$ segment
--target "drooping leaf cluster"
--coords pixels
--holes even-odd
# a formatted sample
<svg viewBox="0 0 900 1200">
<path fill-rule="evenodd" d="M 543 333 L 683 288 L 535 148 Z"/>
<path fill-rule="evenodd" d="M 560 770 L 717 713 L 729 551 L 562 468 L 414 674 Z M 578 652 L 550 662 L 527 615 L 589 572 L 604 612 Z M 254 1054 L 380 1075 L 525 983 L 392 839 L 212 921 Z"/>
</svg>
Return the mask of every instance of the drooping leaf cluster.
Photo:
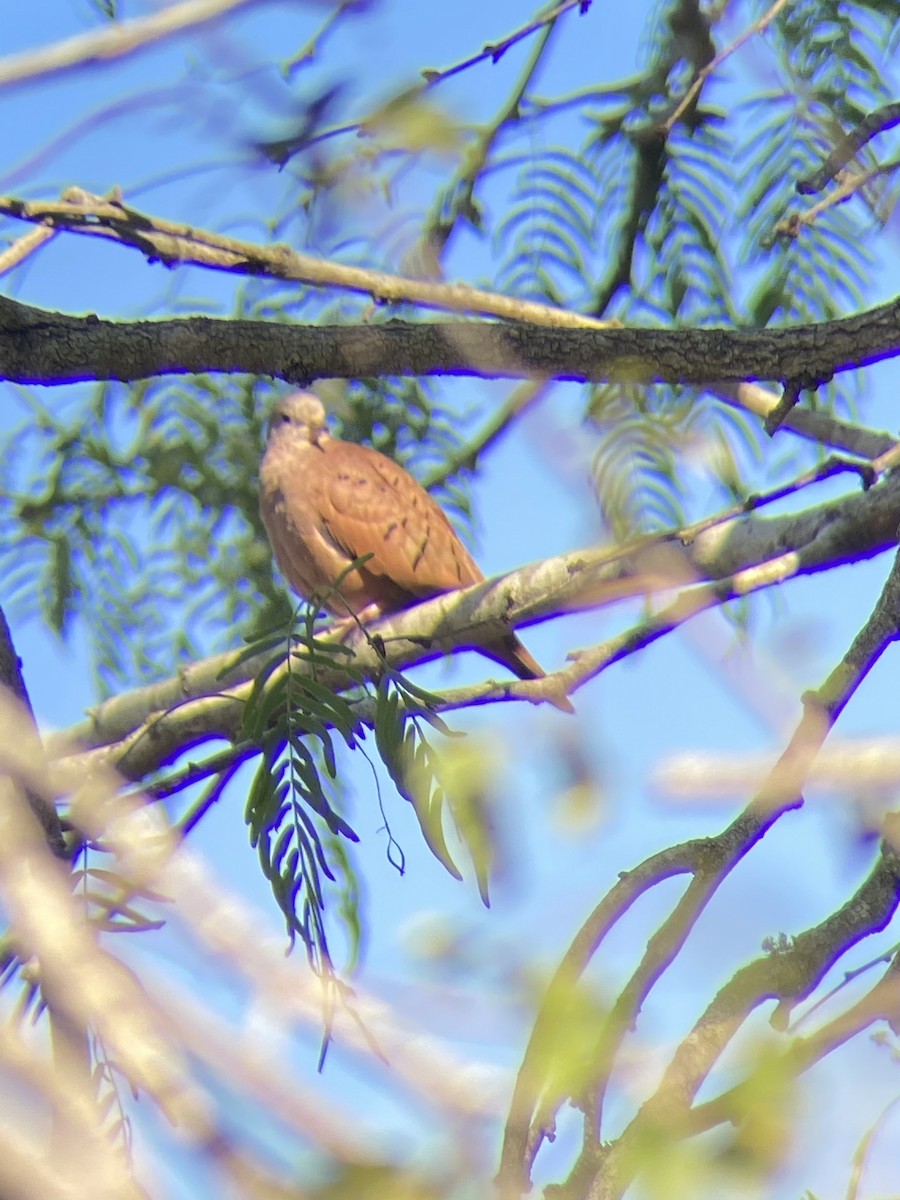
<svg viewBox="0 0 900 1200">
<path fill-rule="evenodd" d="M 315 969 L 321 974 L 332 974 L 333 966 L 325 922 L 326 884 L 340 886 L 329 860 L 325 839 L 358 841 L 358 836 L 340 813 L 334 785 L 337 775 L 335 736 L 353 750 L 362 732 L 349 700 L 316 680 L 316 666 L 331 667 L 348 653 L 342 645 L 316 640 L 309 611 L 302 641 L 293 646 L 281 630 L 251 647 L 253 654 L 272 652 L 267 666 L 259 672 L 246 707 L 239 740 L 262 748 L 245 807 L 245 819 L 264 874 L 283 915 L 291 944 L 299 936 Z M 349 962 L 355 962 L 359 949 L 359 918 L 354 907 L 351 918 Z M 290 669 L 300 660 L 309 672 Z M 355 872 L 347 869 L 342 878 L 352 881 Z"/>
<path fill-rule="evenodd" d="M 441 864 L 456 878 L 463 879 L 447 841 L 445 822 L 448 807 L 453 830 L 471 859 L 482 896 L 487 903 L 491 855 L 490 829 L 460 788 L 444 777 L 442 748 L 426 736 L 426 726 L 447 737 L 453 734 L 433 710 L 438 699 L 384 663 L 379 680 L 368 681 L 354 668 L 345 645 L 315 636 L 315 607 L 301 606 L 301 623 L 288 637 L 280 630 L 247 648 L 248 655 L 269 654 L 266 666 L 257 674 L 237 742 L 261 749 L 247 797 L 244 816 L 264 874 L 283 915 L 291 943 L 299 937 L 315 970 L 329 976 L 334 968 L 329 942 L 328 913 L 336 913 L 345 933 L 347 968 L 357 961 L 365 926 L 358 906 L 357 875 L 347 847 L 360 839 L 341 811 L 347 806 L 338 779 L 337 746 L 364 754 L 365 729 L 359 718 L 359 705 L 367 700 L 374 710 L 373 729 L 376 750 L 399 794 L 412 805 L 426 844 Z M 387 858 L 402 874 L 405 854 L 392 835 L 387 815 L 382 808 L 388 839 Z M 348 690 L 336 691 L 316 677 L 321 670 L 333 673 L 336 665 L 347 675 Z M 380 795 L 376 773 L 374 791 Z"/>
</svg>

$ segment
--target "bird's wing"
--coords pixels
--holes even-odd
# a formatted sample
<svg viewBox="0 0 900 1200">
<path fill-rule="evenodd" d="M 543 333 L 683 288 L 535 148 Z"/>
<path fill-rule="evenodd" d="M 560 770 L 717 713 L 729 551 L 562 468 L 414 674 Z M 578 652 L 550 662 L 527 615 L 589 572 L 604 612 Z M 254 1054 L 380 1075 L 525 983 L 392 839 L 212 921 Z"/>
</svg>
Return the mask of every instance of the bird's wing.
<svg viewBox="0 0 900 1200">
<path fill-rule="evenodd" d="M 321 523 L 331 539 L 353 558 L 372 554 L 362 570 L 385 577 L 412 595 L 423 597 L 481 582 L 483 576 L 441 508 L 409 473 L 379 452 L 357 444 L 330 439 L 325 446 L 326 453 L 318 469 L 328 474 L 322 493 Z"/>
</svg>

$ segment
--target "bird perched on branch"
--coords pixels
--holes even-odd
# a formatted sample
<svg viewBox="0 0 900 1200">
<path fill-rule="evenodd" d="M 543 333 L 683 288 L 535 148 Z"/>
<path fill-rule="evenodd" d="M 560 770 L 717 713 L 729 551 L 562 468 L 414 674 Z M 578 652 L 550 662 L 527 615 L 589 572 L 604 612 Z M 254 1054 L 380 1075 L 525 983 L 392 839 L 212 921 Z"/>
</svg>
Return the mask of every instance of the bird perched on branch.
<svg viewBox="0 0 900 1200">
<path fill-rule="evenodd" d="M 316 597 L 331 613 L 344 617 L 351 613 L 363 620 L 399 612 L 424 599 L 484 581 L 483 575 L 439 505 L 406 470 L 376 450 L 329 436 L 322 403 L 314 395 L 300 392 L 279 400 L 272 411 L 267 447 L 260 470 L 260 513 L 281 571 L 293 589 L 304 598 Z M 544 672 L 513 632 L 477 649 L 525 680 L 544 678 Z M 574 711 L 566 697 L 547 695 L 549 700 L 564 711 Z M 350 569 L 352 563 L 368 555 L 367 561 Z"/>
</svg>

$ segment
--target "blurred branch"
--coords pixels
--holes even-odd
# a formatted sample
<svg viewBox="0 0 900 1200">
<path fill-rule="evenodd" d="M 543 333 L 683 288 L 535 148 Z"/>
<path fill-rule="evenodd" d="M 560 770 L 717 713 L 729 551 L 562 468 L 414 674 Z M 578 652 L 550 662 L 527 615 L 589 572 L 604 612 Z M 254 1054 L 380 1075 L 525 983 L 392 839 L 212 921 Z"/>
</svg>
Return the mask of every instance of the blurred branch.
<svg viewBox="0 0 900 1200">
<path fill-rule="evenodd" d="M 715 51 L 710 32 L 710 18 L 705 8 L 695 0 L 678 0 L 664 10 L 669 32 L 650 67 L 636 85 L 629 88 L 634 108 L 620 112 L 610 120 L 600 122 L 605 128 L 605 136 L 621 135 L 630 150 L 631 167 L 627 181 L 628 197 L 617 225 L 615 241 L 610 248 L 610 267 L 595 288 L 590 308 L 597 315 L 605 313 L 621 288 L 630 287 L 639 236 L 645 228 L 660 196 L 669 162 L 668 130 L 661 126 L 651 107 L 651 96 L 668 93 L 670 80 L 679 63 L 687 59 L 696 70 L 713 59 Z M 687 103 L 693 109 L 693 99 Z"/>
<path fill-rule="evenodd" d="M 897 446 L 897 438 L 886 432 L 879 432 L 854 423 L 844 421 L 827 413 L 795 408 L 781 423 L 781 428 L 818 443 L 840 449 L 866 459 L 876 459 Z M 757 384 L 714 382 L 705 389 L 725 403 L 748 412 L 764 421 L 777 406 L 780 397 Z"/>
<path fill-rule="evenodd" d="M 837 187 L 826 195 L 821 201 L 802 212 L 794 213 L 779 221 L 761 243 L 764 248 L 770 248 L 778 238 L 791 239 L 797 238 L 803 229 L 814 224 L 820 216 L 836 205 L 843 203 L 861 191 L 874 179 L 893 174 L 900 168 L 900 157 L 853 173 L 845 173 Z M 887 220 L 887 213 L 877 214 L 882 222 Z"/>
<path fill-rule="evenodd" d="M 236 10 L 257 4 L 260 0 L 183 0 L 150 16 L 122 22 L 110 23 L 101 28 L 34 51 L 28 51 L 0 59 L 0 88 L 9 87 L 58 75 L 77 68 L 104 65 L 109 61 L 126 56 L 176 34 L 183 33 Z"/>
<path fill-rule="evenodd" d="M 593 0 L 560 0 L 556 5 L 511 33 L 494 42 L 485 44 L 482 50 L 445 68 L 422 68 L 423 83 L 407 90 L 404 94 L 411 101 L 447 80 L 483 62 L 497 63 L 509 49 L 520 41 L 554 24 L 566 12 L 577 7 L 582 14 L 586 13 Z M 372 118 L 371 114 L 366 117 L 326 128 L 304 140 L 304 148 L 309 148 L 327 141 L 350 134 L 365 135 Z"/>
<path fill-rule="evenodd" d="M 808 178 L 799 180 L 796 185 L 798 193 L 806 195 L 819 191 L 850 161 L 866 143 L 879 134 L 900 124 L 900 100 L 883 106 L 867 115 L 854 130 L 844 135 L 839 143 L 814 175 Z"/>
<path fill-rule="evenodd" d="M 0 696 L 0 767 L 20 793 L 0 808 L 0 898 L 22 956 L 34 960 L 41 984 L 53 990 L 67 1018 L 99 1031 L 120 1074 L 133 1089 L 144 1092 L 177 1129 L 176 1138 L 249 1196 L 268 1195 L 294 1178 L 297 1137 L 342 1164 L 376 1165 L 367 1139 L 338 1108 L 304 1090 L 275 1054 L 259 1044 L 261 1029 L 246 1027 L 243 1006 L 235 1025 L 211 1011 L 209 993 L 185 998 L 167 979 L 157 998 L 121 961 L 101 948 L 61 865 L 50 856 L 37 823 L 20 797 L 26 788 L 49 800 L 52 794 L 45 764 L 27 738 L 28 720 L 12 702 Z M 305 964 L 284 957 L 280 939 L 261 934 L 257 916 L 215 883 L 207 867 L 180 845 L 176 834 L 142 798 L 123 798 L 120 778 L 100 768 L 76 779 L 70 805 L 77 825 L 115 857 L 117 875 L 127 893 L 162 896 L 200 951 L 237 978 L 253 1012 L 266 1016 L 270 1033 L 281 1039 L 296 1025 L 320 1029 L 326 982 L 312 975 Z M 331 1032 L 352 1053 L 405 1086 L 416 1097 L 450 1113 L 481 1116 L 497 1113 L 498 1093 L 481 1065 L 457 1060 L 438 1041 L 412 1029 L 387 1007 L 354 988 L 337 1004 L 330 998 Z M 66 1063 L 51 1073 L 32 1064 L 0 1028 L 0 1068 L 9 1063 L 64 1102 L 79 1131 L 60 1180 L 47 1176 L 42 1157 L 27 1146 L 20 1156 L 7 1152 L 7 1126 L 0 1137 L 0 1181 L 6 1194 L 26 1200 L 138 1195 L 117 1149 L 104 1137 L 95 1112 L 83 1104 Z M 281 1175 L 249 1149 L 253 1142 L 220 1115 L 221 1099 L 210 1081 L 238 1084 L 264 1100 L 293 1133 Z M 35 1155 L 35 1169 L 19 1171 Z"/>
<path fill-rule="evenodd" d="M 712 73 L 718 69 L 727 59 L 753 37 L 766 31 L 770 23 L 790 0 L 774 0 L 771 6 L 759 19 L 749 26 L 728 46 L 721 51 L 709 62 L 703 65 L 697 72 L 691 85 L 662 126 L 666 134 L 670 133 L 678 121 L 697 98 L 704 84 Z"/>
<path fill-rule="evenodd" d="M 486 43 L 481 51 L 449 67 L 440 70 L 429 68 L 422 69 L 423 76 L 428 84 L 432 85 L 452 77 L 482 62 L 489 60 L 495 64 L 512 46 L 547 27 L 552 27 L 563 14 L 577 7 L 582 15 L 586 14 L 591 5 L 592 0 L 559 0 L 559 2 L 546 9 L 541 16 L 534 18 L 498 41 Z"/>
<path fill-rule="evenodd" d="M 669 755 L 653 774 L 654 787 L 665 797 L 680 800 L 722 802 L 728 797 L 754 790 L 768 767 L 766 753 L 737 754 L 691 753 Z M 900 738 L 862 738 L 844 737 L 832 741 L 830 748 L 821 751 L 808 776 L 808 785 L 851 794 L 856 790 L 877 793 L 895 787 L 900 777 Z M 869 969 L 886 958 L 882 955 L 856 972 L 848 973 L 847 979 L 835 988 L 836 993 L 861 972 Z"/>
<path fill-rule="evenodd" d="M 0 276 L 5 274 L 19 264 L 46 242 L 56 236 L 57 230 L 47 227 L 43 227 L 34 230 L 20 237 L 5 250 L 0 253 Z"/>
<path fill-rule="evenodd" d="M 883 976 L 872 989 L 842 1012 L 808 1036 L 794 1038 L 782 1054 L 785 1075 L 797 1077 L 877 1021 L 884 1020 L 895 1034 L 900 1030 L 900 958 L 895 956 Z M 738 1084 L 710 1100 L 695 1106 L 690 1110 L 689 1125 L 692 1133 L 700 1133 L 726 1121 L 734 1120 L 743 1085 Z M 896 857 L 896 852 L 882 847 L 882 856 L 873 873 L 896 872 L 896 865 L 886 867 L 885 856 Z M 790 947 L 778 947 L 775 952 L 790 953 Z M 862 887 L 873 887 L 871 876 Z"/>
<path fill-rule="evenodd" d="M 600 1144 L 603 1101 L 618 1050 L 655 984 L 680 952 L 697 919 L 731 871 L 784 813 L 800 805 L 808 771 L 837 718 L 888 645 L 900 637 L 900 559 L 898 555 L 874 610 L 842 660 L 818 691 L 804 696 L 804 713 L 789 743 L 745 811 L 720 834 L 675 848 L 670 857 L 655 856 L 640 867 L 636 885 L 628 878 L 613 889 L 580 932 L 549 989 L 541 1012 L 558 1010 L 558 988 L 571 990 L 617 920 L 641 891 L 674 874 L 690 871 L 692 878 L 683 895 L 649 941 L 645 955 L 609 1012 L 602 1029 L 595 1030 L 591 1067 L 585 1070 L 585 1096 L 573 1097 L 586 1109 L 585 1143 L 578 1171 L 597 1175 L 594 1195 L 612 1200 L 626 1191 L 640 1158 L 634 1150 L 648 1131 L 663 1129 L 682 1137 L 693 1099 L 720 1054 L 755 1003 L 771 993 L 786 999 L 807 994 L 845 948 L 867 933 L 884 927 L 897 905 L 900 859 L 890 847 L 859 894 L 798 943 L 797 958 L 778 961 L 785 970 L 781 984 L 773 983 L 771 957 L 741 969 L 677 1051 L 658 1088 L 619 1137 Z M 528 1189 L 533 1160 L 566 1095 L 546 1092 L 547 1071 L 552 1061 L 552 1035 L 539 1022 L 519 1072 L 506 1130 L 499 1179 L 507 1197 Z M 798 971 L 797 964 L 808 950 L 807 971 Z"/>
<path fill-rule="evenodd" d="M 246 743 L 237 743 L 213 754 L 198 762 L 191 761 L 182 768 L 171 773 L 164 779 L 144 784 L 139 793 L 148 799 L 155 800 L 166 799 L 212 776 L 220 776 L 236 769 L 251 756 L 257 752 L 257 748 Z"/>
<path fill-rule="evenodd" d="M 16 653 L 4 612 L 0 608 L 0 694 L 4 690 L 14 697 L 31 719 L 31 726 L 28 736 L 30 746 L 35 753 L 40 753 L 40 739 L 34 723 L 34 716 L 21 668 L 21 661 Z M 66 858 L 66 849 L 59 817 L 55 806 L 38 793 L 27 790 L 26 795 L 29 806 L 40 824 L 49 847 L 56 857 Z"/>
<path fill-rule="evenodd" d="M 874 1139 L 889 1118 L 900 1104 L 900 1097 L 896 1097 L 887 1104 L 879 1115 L 866 1131 L 854 1153 L 851 1173 L 846 1194 L 846 1200 L 858 1200 L 864 1168 Z"/>
<path fill-rule="evenodd" d="M 286 62 L 284 68 L 288 73 L 292 73 L 299 68 L 306 65 L 319 55 L 326 39 L 333 34 L 347 14 L 363 8 L 367 0 L 333 0 L 332 10 L 325 18 L 320 26 L 307 40 L 299 52 Z"/>
<path fill-rule="evenodd" d="M 67 1081 L 67 1089 L 72 1095 L 64 1101 L 58 1094 L 53 1097 L 50 1142 L 50 1161 L 57 1170 L 64 1169 L 77 1147 L 83 1150 L 85 1114 L 97 1124 L 96 1093 L 92 1080 L 92 1064 L 87 1026 L 72 1015 L 60 996 L 50 973 L 44 973 L 41 990 L 48 1009 L 55 1077 Z M 0 704 L 8 703 L 11 696 L 23 712 L 23 744 L 18 748 L 40 760 L 43 753 L 19 659 L 15 651 L 5 615 L 0 609 Z M 56 859 L 66 859 L 67 851 L 55 803 L 39 790 L 25 786 L 22 793 L 42 832 L 46 846 Z M 15 784 L 0 773 L 0 790 L 5 808 L 14 808 L 19 802 Z"/>
<path fill-rule="evenodd" d="M 468 444 L 463 446 L 422 481 L 425 488 L 431 490 L 463 470 L 474 471 L 483 455 L 511 426 L 521 415 L 546 396 L 549 384 L 541 382 L 526 382 L 515 387 L 504 403 Z"/>
<path fill-rule="evenodd" d="M 695 1133 L 690 1104 L 727 1046 L 755 1008 L 767 1000 L 778 999 L 775 1021 L 785 1009 L 811 993 L 834 963 L 861 939 L 886 928 L 900 902 L 900 858 L 887 844 L 869 877 L 849 900 L 822 922 L 738 970 L 720 990 L 675 1053 L 655 1093 L 647 1100 L 604 1157 L 604 1178 L 598 1196 L 608 1200 L 622 1196 L 634 1166 L 627 1165 L 630 1154 L 649 1129 L 664 1129 L 673 1139 Z M 729 1117 L 738 1122 L 747 1109 L 738 1102 Z M 793 1077 L 797 1072 L 789 1050 L 784 1056 Z M 713 1102 L 723 1118 L 726 1104 Z"/>
<path fill-rule="evenodd" d="M 462 169 L 439 194 L 423 227 L 423 239 L 432 254 L 441 259 L 460 218 L 466 219 L 478 228 L 480 224 L 474 200 L 475 188 L 495 143 L 505 129 L 518 123 L 521 116 L 521 106 L 528 87 L 539 69 L 560 15 L 567 9 L 574 7 L 578 0 L 566 0 L 545 17 L 543 32 L 513 89 L 492 122 L 481 130 L 474 145 L 466 153 Z M 425 74 L 432 84 L 471 65 L 480 57 L 441 73 Z M 482 55 L 490 51 L 494 62 L 513 43 L 510 39 L 498 51 L 493 47 L 485 47 Z M 533 22 L 527 33 L 533 32 L 535 27 Z M 586 5 L 582 5 L 582 12 L 586 11 Z"/>
<path fill-rule="evenodd" d="M 854 981 L 880 963 L 888 963 L 888 970 L 883 978 L 869 994 L 870 997 L 876 994 L 887 980 L 896 994 L 900 985 L 900 946 L 895 945 L 861 966 L 845 971 L 842 980 L 833 987 L 810 1006 L 795 1020 L 791 1028 L 791 1033 L 796 1033 L 801 1024 L 807 1024 L 817 1010 L 828 1003 Z M 900 1026 L 900 1021 L 891 1016 L 891 1021 Z"/>
</svg>

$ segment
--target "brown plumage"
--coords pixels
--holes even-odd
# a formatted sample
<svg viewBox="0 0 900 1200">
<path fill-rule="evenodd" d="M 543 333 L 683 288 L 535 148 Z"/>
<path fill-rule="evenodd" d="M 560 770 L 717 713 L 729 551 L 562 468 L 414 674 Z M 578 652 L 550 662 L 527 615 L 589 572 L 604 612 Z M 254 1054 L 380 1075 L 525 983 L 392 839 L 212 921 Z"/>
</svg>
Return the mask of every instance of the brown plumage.
<svg viewBox="0 0 900 1200">
<path fill-rule="evenodd" d="M 484 577 L 441 508 L 411 475 L 393 461 L 373 449 L 329 436 L 322 404 L 313 394 L 297 393 L 280 400 L 274 407 L 260 473 L 260 512 L 281 571 L 293 589 L 307 599 L 315 595 L 328 610 L 340 617 L 352 612 L 365 619 L 400 611 L 426 598 L 481 582 Z M 543 678 L 544 672 L 513 633 L 478 649 L 525 680 Z M 372 554 L 365 563 L 344 575 L 338 593 L 329 590 L 355 559 Z M 565 711 L 575 711 L 565 697 L 546 697 Z"/>
</svg>

